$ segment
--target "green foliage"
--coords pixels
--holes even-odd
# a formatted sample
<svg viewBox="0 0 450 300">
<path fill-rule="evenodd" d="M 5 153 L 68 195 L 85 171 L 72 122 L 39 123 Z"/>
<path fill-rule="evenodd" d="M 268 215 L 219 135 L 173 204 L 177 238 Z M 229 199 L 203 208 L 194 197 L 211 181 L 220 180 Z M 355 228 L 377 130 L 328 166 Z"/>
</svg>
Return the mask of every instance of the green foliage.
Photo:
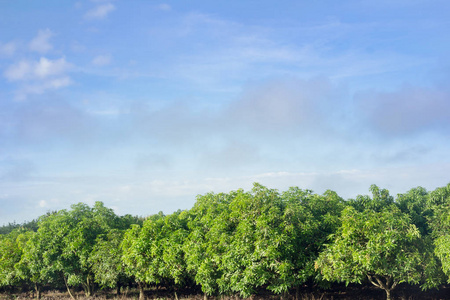
<svg viewBox="0 0 450 300">
<path fill-rule="evenodd" d="M 38 225 L 38 221 L 36 220 L 32 220 L 32 221 L 21 223 L 23 224 L 19 224 L 15 222 L 9 223 L 0 227 L 0 234 L 7 234 L 13 231 L 13 230 L 21 228 L 27 230 L 33 231 L 37 231 Z"/>
<path fill-rule="evenodd" d="M 27 245 L 29 255 L 25 256 L 23 262 L 25 264 L 30 264 L 29 273 L 35 282 L 57 282 L 63 280 L 69 286 L 82 286 L 85 290 L 86 294 L 89 295 L 93 292 L 94 277 L 93 264 L 91 257 L 99 236 L 107 233 L 112 229 L 120 227 L 120 220 L 111 209 L 104 207 L 103 203 L 97 201 L 93 208 L 81 203 L 73 205 L 70 211 L 62 210 L 42 217 L 39 221 L 39 228 L 35 237 L 33 237 Z"/>
<path fill-rule="evenodd" d="M 117 288 L 121 281 L 126 281 L 127 277 L 124 270 L 121 259 L 122 255 L 122 248 L 120 247 L 124 233 L 118 229 L 110 229 L 104 234 L 99 235 L 88 259 L 92 267 L 92 271 L 94 275 L 94 280 L 102 287 Z"/>
<path fill-rule="evenodd" d="M 448 204 L 450 203 L 450 183 L 446 185 L 448 186 L 438 188 L 429 194 L 428 201 L 428 206 L 431 207 L 437 207 Z"/>
<path fill-rule="evenodd" d="M 145 282 L 145 272 L 147 263 L 144 258 L 145 248 L 145 241 L 140 238 L 140 232 L 142 227 L 137 224 L 133 224 L 125 233 L 121 245 L 122 254 L 121 261 L 123 262 L 124 266 L 125 273 L 129 276 L 134 278 L 136 282 Z"/>
<path fill-rule="evenodd" d="M 289 243 L 289 238 L 283 229 L 283 222 L 284 204 L 277 190 L 268 189 L 256 183 L 251 193 L 239 191 L 235 196 L 230 204 L 230 218 L 234 228 L 230 236 L 225 238 L 230 242 L 225 245 L 225 253 L 221 257 L 219 268 L 223 273 L 218 283 L 221 291 L 226 292 L 237 292 L 243 297 L 247 297 L 254 293 L 258 287 L 268 285 L 269 289 L 279 292 L 286 291 L 289 284 L 283 280 L 283 276 L 287 277 L 289 272 L 293 269 L 292 262 L 287 258 L 283 257 L 284 246 Z"/>
<path fill-rule="evenodd" d="M 340 214 L 344 207 L 344 201 L 335 192 L 327 191 L 322 195 L 312 194 L 312 191 L 303 191 L 297 188 L 292 188 L 283 195 L 288 200 L 285 215 L 286 230 L 291 238 L 290 243 L 289 256 L 293 258 L 295 267 L 292 286 L 297 286 L 305 282 L 315 275 L 314 264 L 315 259 L 317 258 L 330 234 L 334 234 L 341 224 Z"/>
<path fill-rule="evenodd" d="M 19 240 L 23 230 L 17 229 L 5 235 L 0 235 L 0 286 L 7 286 L 16 284 L 20 279 L 14 266 L 21 260 L 22 252 Z"/>
<path fill-rule="evenodd" d="M 350 199 L 348 204 L 356 209 L 356 210 L 361 212 L 367 209 L 373 210 L 378 212 L 391 205 L 394 204 L 394 199 L 389 193 L 388 189 L 381 189 L 375 185 L 371 185 L 370 189 L 369 189 L 372 194 L 372 198 L 367 195 L 359 195 L 354 199 Z"/>
<path fill-rule="evenodd" d="M 80 203 L 71 206 L 70 210 L 52 212 L 40 217 L 35 226 L 16 226 L 7 233 L 0 235 L 0 286 L 33 285 L 38 293 L 43 284 L 55 287 L 83 287 L 87 295 L 92 295 L 94 287 L 117 288 L 132 281 L 138 283 L 143 298 L 145 284 L 164 286 L 169 289 L 197 285 L 208 295 L 238 294 L 244 298 L 264 289 L 280 295 L 309 282 L 322 283 L 332 281 L 351 283 L 369 282 L 385 290 L 388 297 L 398 283 L 420 284 L 424 288 L 436 287 L 445 276 L 450 283 L 450 184 L 429 193 L 421 187 L 412 189 L 394 199 L 386 189 L 381 189 L 374 185 L 370 186 L 371 196 L 358 196 L 355 200 L 345 201 L 334 192 L 328 191 L 321 195 L 294 187 L 282 192 L 256 184 L 251 191 L 240 190 L 219 194 L 209 193 L 198 197 L 192 209 L 165 215 L 161 212 L 145 219 L 127 215 L 120 217 L 100 202 L 96 202 L 93 207 Z"/>
<path fill-rule="evenodd" d="M 31 283 L 34 287 L 37 293 L 37 298 L 40 298 L 39 294 L 41 286 L 45 284 L 50 282 L 55 284 L 55 281 L 48 278 L 42 270 L 45 269 L 43 257 L 43 248 L 39 240 L 37 232 L 28 231 L 23 234 L 20 240 L 19 246 L 22 250 L 22 255 L 20 260 L 15 266 L 18 276 L 25 282 Z"/>
<path fill-rule="evenodd" d="M 400 209 L 403 213 L 407 213 L 411 218 L 412 223 L 416 225 L 420 231 L 422 235 L 429 235 L 431 231 L 429 227 L 428 219 L 432 216 L 433 213 L 427 203 L 428 201 L 428 193 L 425 189 L 421 187 L 417 187 L 412 189 L 406 193 L 402 194 L 398 194 L 396 199 L 396 203 Z"/>
<path fill-rule="evenodd" d="M 429 223 L 432 229 L 432 236 L 434 237 L 435 253 L 442 265 L 442 269 L 446 276 L 449 283 L 450 281 L 450 211 L 450 183 L 447 186 L 438 188 L 429 194 L 428 203 L 434 214 L 429 218 Z"/>
<path fill-rule="evenodd" d="M 342 225 L 340 229 L 332 239 L 331 244 L 324 250 L 316 261 L 316 268 L 326 280 L 350 283 L 360 283 L 367 279 L 375 285 L 385 290 L 389 296 L 390 290 L 394 289 L 397 284 L 404 282 L 415 284 L 423 283 L 422 287 L 426 288 L 437 285 L 439 281 L 439 274 L 430 243 L 427 239 L 422 238 L 419 230 L 411 221 L 409 215 L 402 213 L 396 206 L 392 205 L 379 212 L 368 209 L 362 212 L 358 212 L 352 207 L 346 208 L 342 214 Z"/>
<path fill-rule="evenodd" d="M 187 226 L 186 212 L 179 211 L 168 216 L 162 214 L 156 215 L 144 221 L 142 228 L 138 226 L 134 226 L 126 232 L 122 245 L 123 252 L 122 257 L 127 274 L 134 277 L 137 282 L 144 282 L 150 284 L 168 283 L 178 285 L 186 283 L 188 274 L 186 268 L 183 248 L 184 242 L 188 235 Z"/>
<path fill-rule="evenodd" d="M 308 280 L 314 274 L 313 263 L 322 246 L 322 242 L 336 229 L 339 223 L 339 213 L 343 207 L 343 201 L 334 193 L 329 191 L 322 196 L 312 194 L 312 192 L 293 188 L 282 194 L 275 190 L 256 184 L 251 192 L 238 191 L 227 194 L 208 194 L 199 198 L 190 213 L 189 227 L 191 231 L 185 247 L 188 270 L 194 272 L 195 280 L 207 294 L 226 294 L 239 293 L 243 298 L 255 293 L 257 289 L 264 287 L 275 293 L 282 293 Z"/>
<path fill-rule="evenodd" d="M 234 197 L 242 191 L 227 193 L 216 194 L 210 193 L 203 196 L 198 196 L 195 205 L 187 214 L 188 226 L 189 234 L 184 244 L 184 249 L 186 265 L 186 269 L 197 284 L 201 285 L 203 292 L 209 295 L 219 293 L 218 279 L 222 277 L 223 272 L 220 268 L 220 262 L 226 251 L 227 246 L 230 242 L 230 234 L 235 231 L 236 224 L 231 221 L 229 204 Z M 225 292 L 224 288 L 221 292 Z"/>
</svg>

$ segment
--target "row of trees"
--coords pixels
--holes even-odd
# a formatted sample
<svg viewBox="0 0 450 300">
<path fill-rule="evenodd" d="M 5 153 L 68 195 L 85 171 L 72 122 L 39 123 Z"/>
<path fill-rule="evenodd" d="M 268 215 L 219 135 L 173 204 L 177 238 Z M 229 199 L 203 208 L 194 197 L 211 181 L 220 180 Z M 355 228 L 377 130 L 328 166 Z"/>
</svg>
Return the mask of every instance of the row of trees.
<svg viewBox="0 0 450 300">
<path fill-rule="evenodd" d="M 346 201 L 330 190 L 321 195 L 294 187 L 282 192 L 256 184 L 249 193 L 242 190 L 219 194 L 211 193 L 199 196 L 192 209 L 167 215 L 160 213 L 142 220 L 128 215 L 120 218 L 98 201 L 92 208 L 82 203 L 73 205 L 69 211 L 62 210 L 42 216 L 37 223 L 37 231 L 21 228 L 0 236 L 0 286 L 26 285 L 35 287 L 37 298 L 42 285 L 65 286 L 72 297 L 72 287 L 83 287 L 87 296 L 92 295 L 95 287 L 116 288 L 120 291 L 120 286 L 134 284 L 140 288 L 140 298 L 144 298 L 144 286 L 164 286 L 175 291 L 179 288 L 197 286 L 207 295 L 234 294 L 247 297 L 264 288 L 278 295 L 294 291 L 298 294 L 304 284 L 313 283 L 325 286 L 332 282 L 359 283 L 369 282 L 385 291 L 387 299 L 391 299 L 391 291 L 400 283 L 419 285 L 424 289 L 436 287 L 450 279 L 450 184 L 429 193 L 424 188 L 415 188 L 404 194 L 400 194 L 394 199 L 387 190 L 371 185 L 372 196 L 362 196 Z"/>
</svg>

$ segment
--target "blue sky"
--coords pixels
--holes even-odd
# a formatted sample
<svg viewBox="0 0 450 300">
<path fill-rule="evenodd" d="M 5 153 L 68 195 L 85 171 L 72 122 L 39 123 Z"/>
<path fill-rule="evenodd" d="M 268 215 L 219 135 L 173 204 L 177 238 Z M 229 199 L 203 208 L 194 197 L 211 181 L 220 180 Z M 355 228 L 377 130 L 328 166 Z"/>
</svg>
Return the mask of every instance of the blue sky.
<svg viewBox="0 0 450 300">
<path fill-rule="evenodd" d="M 101 201 L 121 214 L 147 215 L 192 207 L 198 194 L 251 188 L 254 181 L 281 190 L 295 186 L 321 193 L 330 188 L 346 199 L 367 193 L 371 183 L 386 188 L 395 196 L 419 185 L 431 190 L 450 183 L 450 37 L 449 2 L 436 0 L 318 1 L 107 1 L 30 1 L 16 0 L 0 2 L 0 223 L 29 221 L 51 210 L 69 208 L 72 203 Z"/>
</svg>

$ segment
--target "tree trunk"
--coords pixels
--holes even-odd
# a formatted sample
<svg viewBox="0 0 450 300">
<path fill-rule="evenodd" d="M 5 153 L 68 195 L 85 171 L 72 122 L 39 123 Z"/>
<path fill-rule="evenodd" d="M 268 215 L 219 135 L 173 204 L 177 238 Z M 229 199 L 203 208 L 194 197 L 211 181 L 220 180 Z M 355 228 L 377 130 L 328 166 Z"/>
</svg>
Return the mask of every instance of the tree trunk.
<svg viewBox="0 0 450 300">
<path fill-rule="evenodd" d="M 121 294 L 121 284 L 119 280 L 116 285 L 116 292 L 117 296 L 120 296 Z"/>
<path fill-rule="evenodd" d="M 379 287 L 379 288 L 384 290 L 386 293 L 387 300 L 391 300 L 391 291 L 397 286 L 398 282 L 392 279 L 392 277 L 388 276 L 382 276 L 385 280 L 385 282 L 383 282 L 381 277 L 377 275 L 367 275 L 367 276 L 369 280 L 374 286 Z"/>
<path fill-rule="evenodd" d="M 39 286 L 36 282 L 34 285 L 35 285 L 36 297 L 36 299 L 39 299 L 37 300 L 41 299 L 40 287 Z"/>
<path fill-rule="evenodd" d="M 144 285 L 144 283 L 140 282 L 138 283 L 139 289 L 139 300 L 145 300 Z"/>
<path fill-rule="evenodd" d="M 92 282 L 90 276 L 88 276 L 86 282 L 86 290 L 85 292 L 87 297 L 89 297 L 94 296 L 95 290 L 94 283 L 93 279 Z"/>
<path fill-rule="evenodd" d="M 389 289 L 385 289 L 386 294 L 386 298 L 387 300 L 391 300 L 391 290 Z"/>
<path fill-rule="evenodd" d="M 75 300 L 75 298 L 71 292 L 71 291 L 67 283 L 67 280 L 65 275 L 63 274 L 64 281 L 68 292 L 71 298 Z"/>
</svg>

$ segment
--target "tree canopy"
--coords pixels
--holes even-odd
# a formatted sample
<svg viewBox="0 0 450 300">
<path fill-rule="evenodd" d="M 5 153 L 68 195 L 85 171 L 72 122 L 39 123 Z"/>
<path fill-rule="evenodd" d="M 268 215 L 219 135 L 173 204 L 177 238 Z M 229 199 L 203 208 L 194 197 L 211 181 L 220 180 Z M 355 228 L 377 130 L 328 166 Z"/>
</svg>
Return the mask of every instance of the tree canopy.
<svg viewBox="0 0 450 300">
<path fill-rule="evenodd" d="M 251 191 L 238 190 L 227 193 L 209 193 L 198 196 L 192 209 L 166 214 L 161 212 L 144 218 L 118 215 L 98 201 L 91 207 L 83 203 L 73 204 L 70 209 L 51 212 L 38 218 L 35 225 L 12 227 L 10 223 L 0 236 L 0 287 L 26 286 L 35 290 L 38 299 L 43 286 L 62 287 L 73 297 L 72 288 L 82 288 L 87 296 L 92 295 L 99 288 L 120 290 L 120 286 L 135 285 L 139 287 L 141 299 L 145 298 L 145 288 L 151 286 L 165 288 L 176 293 L 179 288 L 188 287 L 199 288 L 207 295 L 238 295 L 248 297 L 263 290 L 276 294 L 298 293 L 305 284 L 330 283 L 337 282 L 371 284 L 384 290 L 388 299 L 397 285 L 405 283 L 426 288 L 437 287 L 443 281 L 450 281 L 450 185 L 429 192 L 419 186 L 393 198 L 388 191 L 373 185 L 369 188 L 371 195 L 359 195 L 354 199 L 344 200 L 331 190 L 320 194 L 294 187 L 282 192 L 256 183 Z"/>
</svg>

